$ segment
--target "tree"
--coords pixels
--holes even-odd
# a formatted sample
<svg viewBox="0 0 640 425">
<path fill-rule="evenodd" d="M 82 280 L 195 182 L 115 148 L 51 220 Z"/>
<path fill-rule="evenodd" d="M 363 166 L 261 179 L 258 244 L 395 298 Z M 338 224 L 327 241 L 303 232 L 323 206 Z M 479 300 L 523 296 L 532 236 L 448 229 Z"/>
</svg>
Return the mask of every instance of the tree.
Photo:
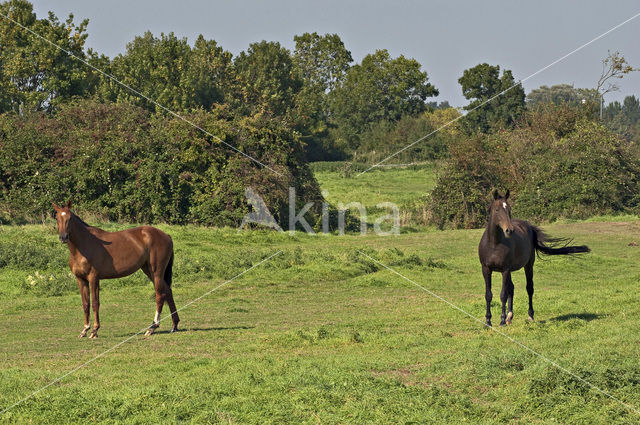
<svg viewBox="0 0 640 425">
<path fill-rule="evenodd" d="M 635 125 L 640 119 L 640 100 L 632 95 L 630 96 L 626 96 L 623 101 L 622 112 L 625 116 L 631 125 Z"/>
<path fill-rule="evenodd" d="M 236 83 L 234 89 L 234 107 L 245 114 L 265 114 L 282 117 L 289 116 L 295 105 L 295 99 L 302 86 L 302 82 L 295 70 L 293 61 L 290 52 L 277 42 L 262 41 L 258 43 L 252 43 L 247 50 L 242 52 L 235 58 L 234 65 L 236 76 Z"/>
<path fill-rule="evenodd" d="M 193 85 L 194 89 L 194 103 L 208 109 L 215 103 L 223 103 L 228 95 L 233 75 L 232 64 L 232 54 L 226 51 L 213 40 L 207 40 L 200 34 L 192 49 L 191 59 L 187 73 L 187 78 L 188 83 Z"/>
<path fill-rule="evenodd" d="M 307 85 L 320 88 L 324 92 L 331 91 L 341 84 L 353 60 L 351 54 L 345 47 L 343 42 L 337 34 L 326 34 L 322 37 L 315 32 L 313 33 L 305 33 L 299 36 L 294 36 L 294 40 L 296 44 L 294 55 L 294 59 L 303 79 Z"/>
<path fill-rule="evenodd" d="M 615 83 L 615 79 L 622 79 L 625 75 L 638 70 L 629 65 L 624 57 L 617 51 L 613 53 L 609 51 L 607 57 L 602 62 L 602 71 L 596 85 L 595 91 L 599 98 L 598 101 L 600 108 L 600 118 L 602 118 L 604 99 L 605 94 L 619 90 L 619 86 Z"/>
<path fill-rule="evenodd" d="M 463 109 L 470 111 L 463 120 L 463 127 L 468 134 L 478 132 L 487 133 L 500 128 L 512 128 L 525 109 L 525 94 L 521 84 L 515 82 L 511 70 L 504 70 L 500 78 L 500 67 L 483 63 L 464 71 L 462 76 L 458 81 L 462 87 L 462 92 L 465 98 L 472 101 Z"/>
<path fill-rule="evenodd" d="M 172 32 L 166 35 L 162 33 L 159 38 L 153 36 L 148 30 L 143 36 L 137 36 L 127 46 L 126 52 L 115 57 L 111 62 L 109 71 L 118 80 L 160 104 L 172 110 L 184 110 L 194 105 L 194 88 L 186 78 L 185 72 L 189 65 L 191 51 L 186 38 L 179 39 Z M 107 99 L 116 102 L 127 102 L 153 110 L 162 110 L 158 106 L 144 99 L 137 94 L 110 79 L 104 78 L 103 83 L 107 86 L 100 91 Z"/>
<path fill-rule="evenodd" d="M 527 107 L 534 108 L 543 104 L 550 103 L 558 105 L 566 104 L 571 105 L 579 105 L 582 99 L 579 90 L 570 84 L 558 84 L 550 87 L 544 85 L 531 91 L 526 97 Z"/>
<path fill-rule="evenodd" d="M 367 55 L 360 64 L 353 66 L 348 70 L 343 83 L 331 92 L 331 122 L 337 126 L 337 135 L 347 143 L 352 149 L 357 147 L 358 136 L 372 123 L 385 120 L 394 121 L 405 115 L 414 115 L 426 110 L 425 98 L 438 95 L 438 90 L 428 82 L 427 73 L 421 70 L 421 64 L 414 59 L 407 59 L 403 55 L 392 60 L 387 50 L 378 50 L 374 53 Z"/>
<path fill-rule="evenodd" d="M 624 57 L 617 51 L 613 53 L 609 51 L 607 57 L 602 62 L 602 71 L 596 85 L 596 90 L 602 97 L 607 93 L 619 90 L 619 86 L 611 81 L 615 79 L 622 79 L 625 75 L 638 70 L 629 65 Z"/>
<path fill-rule="evenodd" d="M 445 100 L 438 103 L 437 101 L 427 102 L 426 103 L 428 109 L 433 110 L 443 110 L 447 109 L 452 108 L 448 101 L 446 100 Z"/>
<path fill-rule="evenodd" d="M 303 82 L 303 86 L 297 96 L 296 103 L 296 127 L 306 142 L 307 159 L 312 160 L 331 160 L 342 159 L 341 153 L 335 146 L 329 132 L 329 93 L 342 83 L 353 59 L 337 34 L 328 34 L 321 36 L 314 32 L 293 37 L 296 44 L 293 59 L 298 72 Z"/>
<path fill-rule="evenodd" d="M 94 57 L 91 61 L 98 62 L 120 81 L 165 107 L 172 110 L 183 111 L 201 107 L 208 110 L 216 103 L 223 103 L 228 93 L 232 78 L 231 53 L 225 51 L 213 40 L 207 40 L 200 34 L 193 47 L 189 45 L 186 38 L 179 39 L 172 33 L 167 34 L 161 33 L 160 37 L 156 37 L 148 31 L 142 36 L 137 36 L 127 46 L 126 52 L 116 57 L 110 62 L 103 57 Z M 115 102 L 128 102 L 154 111 L 163 109 L 111 79 L 104 77 L 101 82 L 101 86 L 97 91 L 100 98 Z"/>
<path fill-rule="evenodd" d="M 12 20 L 79 57 L 85 59 L 84 45 L 87 37 L 86 30 L 88 20 L 83 20 L 77 26 L 73 21 L 74 17 L 71 13 L 65 22 L 60 22 L 56 16 L 50 12 L 48 18 L 38 19 L 33 11 L 32 3 L 22 0 L 0 3 L 0 13 L 12 19 L 0 19 L 0 111 L 23 112 L 41 110 L 54 110 L 59 103 L 67 100 L 74 96 L 81 96 L 87 93 L 92 71 L 79 61 L 37 36 L 15 24 Z"/>
<path fill-rule="evenodd" d="M 636 137 L 640 120 L 640 101 L 634 96 L 626 96 L 622 104 L 617 101 L 612 102 L 603 109 L 603 120 L 605 125 L 610 129 L 628 140 L 632 140 Z"/>
</svg>

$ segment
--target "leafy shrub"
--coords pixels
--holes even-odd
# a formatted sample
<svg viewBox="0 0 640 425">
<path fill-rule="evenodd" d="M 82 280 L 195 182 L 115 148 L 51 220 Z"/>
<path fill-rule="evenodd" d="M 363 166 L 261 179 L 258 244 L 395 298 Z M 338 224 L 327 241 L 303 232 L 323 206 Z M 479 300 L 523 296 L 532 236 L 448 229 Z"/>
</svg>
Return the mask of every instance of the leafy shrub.
<svg viewBox="0 0 640 425">
<path fill-rule="evenodd" d="M 506 168 L 503 159 L 505 150 L 504 145 L 497 143 L 496 139 L 480 135 L 468 137 L 449 147 L 450 155 L 439 177 L 429 200 L 431 212 L 428 216 L 440 227 L 448 226 L 457 228 L 466 227 L 477 227 L 484 223 L 487 203 L 487 197 L 492 187 L 501 187 L 506 176 Z"/>
<path fill-rule="evenodd" d="M 623 212 L 637 207 L 640 201 L 636 189 L 640 181 L 640 155 L 637 146 L 618 137 L 601 125 L 583 117 L 580 111 L 568 106 L 549 106 L 528 113 L 514 130 L 489 136 L 481 135 L 465 139 L 450 147 L 450 157 L 440 175 L 431 197 L 431 217 L 439 227 L 480 227 L 486 222 L 486 209 L 492 189 L 498 188 L 502 191 L 509 188 L 514 195 L 514 211 L 517 216 L 536 221 L 562 218 L 584 218 L 595 215 Z"/>
<path fill-rule="evenodd" d="M 63 272 L 59 271 L 45 271 L 42 273 L 36 270 L 33 275 L 29 275 L 22 284 L 22 290 L 27 293 L 31 293 L 42 296 L 58 296 L 71 291 L 75 288 L 77 288 L 75 279 L 74 278 L 70 271 Z"/>
<path fill-rule="evenodd" d="M 244 193 L 246 187 L 252 187 L 264 200 L 271 212 L 285 229 L 288 222 L 288 187 L 295 187 L 299 210 L 306 202 L 314 202 L 314 208 L 306 217 L 312 226 L 318 219 L 322 198 L 318 185 L 304 159 L 304 150 L 297 134 L 281 121 L 262 117 L 237 117 L 221 107 L 210 112 L 197 110 L 188 115 L 187 119 L 239 150 L 277 171 L 280 176 L 233 151 L 218 140 L 207 136 L 183 120 L 150 113 L 138 107 L 123 103 L 105 104 L 89 100 L 81 100 L 60 107 L 55 116 L 37 112 L 23 117 L 12 114 L 0 115 L 0 210 L 14 221 L 42 219 L 51 209 L 50 203 L 71 199 L 80 211 L 89 211 L 110 220 L 153 223 L 158 222 L 237 226 L 249 209 Z"/>
<path fill-rule="evenodd" d="M 376 163 L 384 159 L 410 144 L 420 139 L 426 138 L 419 143 L 393 157 L 390 163 L 412 163 L 418 161 L 430 161 L 446 157 L 448 148 L 460 135 L 458 121 L 442 127 L 459 117 L 460 113 L 452 108 L 429 111 L 417 116 L 406 116 L 396 122 L 381 121 L 370 126 L 360 135 L 358 148 L 353 155 L 355 160 L 371 164 Z M 441 128 L 439 132 L 434 131 Z"/>
</svg>

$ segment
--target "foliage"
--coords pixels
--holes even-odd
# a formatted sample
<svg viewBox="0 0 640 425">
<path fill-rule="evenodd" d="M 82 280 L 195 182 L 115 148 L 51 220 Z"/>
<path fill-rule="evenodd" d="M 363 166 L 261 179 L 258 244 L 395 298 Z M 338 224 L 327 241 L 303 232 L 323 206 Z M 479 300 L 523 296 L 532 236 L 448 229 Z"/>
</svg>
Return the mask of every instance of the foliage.
<svg viewBox="0 0 640 425">
<path fill-rule="evenodd" d="M 469 134 L 480 132 L 487 133 L 501 129 L 512 128 L 525 110 L 525 94 L 521 83 L 516 83 L 510 70 L 504 70 L 500 77 L 500 67 L 482 63 L 472 68 L 465 70 L 458 81 L 462 88 L 462 92 L 465 98 L 472 101 L 463 108 L 469 112 L 462 121 L 463 129 Z"/>
<path fill-rule="evenodd" d="M 32 4 L 23 0 L 12 0 L 0 3 L 0 14 L 8 16 L 28 30 L 23 29 L 8 19 L 0 19 L 0 112 L 10 111 L 26 113 L 39 110 L 54 110 L 60 103 L 68 100 L 75 96 L 81 96 L 89 93 L 92 71 L 88 67 L 43 39 L 48 40 L 82 59 L 90 58 L 93 53 L 85 54 L 84 45 L 87 37 L 86 28 L 89 20 L 84 20 L 78 24 L 74 23 L 72 13 L 63 23 L 51 12 L 47 18 L 41 19 L 36 18 Z"/>
<path fill-rule="evenodd" d="M 606 126 L 613 131 L 628 140 L 634 140 L 639 141 L 638 136 L 640 136 L 638 132 L 640 121 L 640 101 L 634 96 L 626 96 L 621 105 L 618 101 L 612 102 L 603 109 L 603 119 Z"/>
<path fill-rule="evenodd" d="M 449 146 L 455 143 L 461 135 L 460 125 L 459 121 L 452 122 L 460 117 L 460 112 L 453 108 L 429 110 L 415 116 L 405 116 L 396 121 L 382 121 L 371 125 L 360 137 L 359 149 L 353 153 L 353 160 L 374 164 L 396 153 L 411 144 L 420 140 L 410 148 L 400 152 L 384 164 L 402 163 L 402 164 L 441 159 L 447 156 Z"/>
<path fill-rule="evenodd" d="M 296 96 L 302 87 L 302 82 L 296 72 L 290 52 L 277 42 L 262 41 L 258 43 L 251 43 L 246 52 L 241 52 L 234 60 L 236 79 L 233 90 L 233 107 L 246 115 L 265 114 L 272 116 L 288 117 L 292 114 L 295 106 Z"/>
<path fill-rule="evenodd" d="M 176 223 L 194 222 L 209 225 L 237 225 L 248 210 L 244 197 L 245 187 L 252 187 L 262 196 L 277 220 L 287 224 L 288 212 L 288 186 L 296 187 L 298 202 L 320 201 L 319 188 L 305 162 L 300 142 L 296 134 L 276 120 L 234 116 L 222 108 L 209 112 L 197 111 L 187 116 L 189 120 L 230 145 L 278 171 L 282 176 L 257 165 L 247 157 L 235 153 L 216 139 L 211 139 L 185 121 L 151 115 L 143 109 L 123 103 L 104 104 L 93 101 L 77 101 L 64 106 L 54 115 L 31 114 L 20 117 L 10 114 L 0 116 L 0 161 L 1 179 L 0 208 L 14 218 L 32 218 L 41 216 L 50 210 L 50 202 L 72 199 L 79 208 L 115 220 L 151 223 L 161 221 Z"/>
<path fill-rule="evenodd" d="M 481 226 L 484 222 L 489 191 L 494 187 L 500 187 L 507 170 L 503 157 L 506 148 L 494 138 L 481 135 L 476 135 L 462 139 L 449 148 L 450 155 L 438 176 L 436 185 L 433 190 L 429 199 L 431 216 L 435 224 L 440 227 L 469 228 Z"/>
<path fill-rule="evenodd" d="M 126 52 L 112 58 L 84 49 L 88 20 L 74 25 L 72 14 L 63 24 L 52 14 L 47 18 L 37 20 L 31 4 L 24 0 L 12 0 L 0 4 L 3 13 L 8 13 L 21 24 L 60 46 L 103 72 L 98 72 L 8 20 L 0 21 L 0 113 L 8 111 L 26 113 L 41 110 L 54 112 L 59 105 L 75 97 L 94 98 L 104 102 L 133 104 L 154 112 L 189 113 L 199 109 L 207 111 L 223 105 L 235 115 L 251 117 L 276 117 L 281 124 L 300 132 L 307 160 L 345 159 L 356 148 L 359 137 L 372 123 L 397 120 L 406 115 L 414 115 L 426 110 L 425 98 L 438 94 L 418 62 L 401 56 L 393 60 L 384 49 L 366 56 L 361 64 L 351 68 L 352 56 L 337 34 L 305 33 L 294 37 L 295 47 L 293 54 L 276 42 L 263 41 L 250 44 L 247 50 L 234 57 L 214 40 L 207 40 L 200 34 L 193 45 L 172 33 L 155 36 L 149 31 L 127 43 Z"/>
<path fill-rule="evenodd" d="M 512 131 L 504 131 L 491 135 L 463 139 L 458 145 L 450 147 L 450 158 L 439 177 L 432 195 L 431 206 L 435 223 L 440 226 L 467 227 L 480 227 L 485 223 L 487 198 L 493 188 L 510 189 L 515 195 L 514 209 L 519 217 L 536 221 L 561 218 L 584 218 L 595 215 L 628 211 L 636 207 L 640 201 L 635 189 L 640 183 L 640 155 L 636 145 L 621 139 L 602 126 L 583 117 L 580 110 L 566 106 L 549 106 L 527 113 L 522 122 Z"/>
<path fill-rule="evenodd" d="M 640 70 L 631 66 L 630 66 L 625 58 L 621 55 L 619 51 L 611 52 L 609 51 L 607 57 L 602 60 L 602 71 L 596 85 L 595 91 L 601 96 L 607 93 L 620 90 L 617 84 L 611 82 L 612 80 L 621 79 L 632 72 L 636 72 Z"/>
<path fill-rule="evenodd" d="M 228 90 L 231 61 L 231 54 L 225 51 L 213 41 L 207 41 L 200 35 L 192 48 L 187 42 L 186 38 L 179 39 L 172 33 L 155 37 L 148 31 L 142 36 L 137 36 L 127 46 L 127 51 L 105 64 L 107 70 L 118 80 L 158 103 L 153 103 L 119 84 L 110 78 L 103 76 L 97 91 L 99 98 L 107 101 L 128 103 L 141 106 L 153 111 L 164 112 L 158 104 L 175 111 L 182 111 L 200 107 L 209 108 L 215 103 L 222 103 Z"/>
<path fill-rule="evenodd" d="M 336 137 L 340 138 L 351 149 L 357 148 L 359 135 L 373 123 L 383 121 L 395 121 L 406 115 L 415 115 L 425 110 L 426 106 L 424 102 L 427 97 L 438 95 L 438 90 L 428 82 L 427 73 L 421 70 L 421 66 L 415 59 L 408 59 L 403 56 L 392 59 L 386 50 L 378 50 L 373 54 L 367 55 L 360 64 L 350 67 L 342 85 L 331 92 L 331 122 L 337 126 Z"/>
<path fill-rule="evenodd" d="M 307 157 L 310 161 L 343 159 L 344 155 L 343 150 L 336 146 L 329 130 L 329 119 L 330 113 L 329 93 L 342 83 L 353 59 L 350 52 L 346 49 L 343 42 L 337 34 L 327 34 L 321 36 L 314 32 L 293 37 L 296 45 L 293 57 L 294 62 L 304 84 L 297 96 L 296 103 L 296 129 L 301 132 L 302 136 L 306 143 L 306 149 Z"/>
<path fill-rule="evenodd" d="M 353 59 L 350 52 L 346 49 L 343 42 L 337 34 L 326 34 L 322 37 L 315 32 L 294 36 L 295 47 L 294 60 L 304 82 L 309 86 L 318 88 L 324 93 L 331 92 L 342 83 Z"/>
<path fill-rule="evenodd" d="M 540 108 L 544 108 L 551 104 L 559 106 L 563 105 L 578 108 L 582 113 L 585 118 L 594 119 L 599 115 L 601 97 L 595 89 L 575 88 L 571 85 L 567 84 L 559 84 L 549 87 L 544 85 L 531 91 L 526 98 L 527 108 L 533 110 Z"/>
<path fill-rule="evenodd" d="M 576 89 L 572 84 L 558 84 L 550 87 L 544 85 L 531 91 L 526 97 L 526 102 L 528 107 L 535 107 L 539 105 L 543 105 L 549 103 L 553 103 L 557 105 L 567 104 L 574 106 L 578 106 L 581 102 L 583 98 L 580 94 L 580 89 Z"/>
</svg>

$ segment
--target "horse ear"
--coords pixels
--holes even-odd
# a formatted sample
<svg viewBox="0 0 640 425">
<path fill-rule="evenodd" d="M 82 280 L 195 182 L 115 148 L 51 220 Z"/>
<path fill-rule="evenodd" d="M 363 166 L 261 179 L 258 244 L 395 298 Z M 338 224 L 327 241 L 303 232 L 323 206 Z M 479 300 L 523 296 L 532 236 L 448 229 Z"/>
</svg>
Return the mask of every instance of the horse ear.
<svg viewBox="0 0 640 425">
<path fill-rule="evenodd" d="M 499 198 L 500 196 L 498 191 L 496 188 L 493 193 L 493 196 L 494 200 L 500 199 Z"/>
<path fill-rule="evenodd" d="M 510 190 L 507 190 L 505 196 L 505 200 L 507 200 L 509 198 L 510 194 Z"/>
<path fill-rule="evenodd" d="M 60 208 L 53 202 L 51 203 L 52 205 L 55 210 L 59 210 Z"/>
<path fill-rule="evenodd" d="M 72 204 L 70 200 L 67 202 L 67 203 L 66 207 L 70 209 L 72 206 Z"/>
</svg>

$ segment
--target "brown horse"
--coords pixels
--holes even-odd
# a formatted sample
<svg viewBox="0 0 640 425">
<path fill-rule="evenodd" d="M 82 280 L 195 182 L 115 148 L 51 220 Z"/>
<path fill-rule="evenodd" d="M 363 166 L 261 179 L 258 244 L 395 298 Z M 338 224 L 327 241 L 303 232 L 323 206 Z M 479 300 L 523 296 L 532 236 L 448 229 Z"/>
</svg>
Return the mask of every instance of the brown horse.
<svg viewBox="0 0 640 425">
<path fill-rule="evenodd" d="M 533 321 L 534 312 L 532 302 L 534 289 L 533 278 L 533 267 L 537 252 L 549 255 L 563 255 L 590 252 L 588 246 L 569 246 L 570 240 L 562 238 L 551 238 L 546 235 L 537 227 L 532 225 L 525 221 L 511 218 L 511 208 L 508 203 L 509 191 L 502 198 L 496 189 L 493 194 L 494 199 L 489 208 L 489 217 L 487 226 L 479 245 L 478 251 L 485 283 L 486 315 L 486 326 L 491 326 L 491 314 L 490 305 L 492 300 L 491 283 L 491 275 L 493 271 L 501 272 L 503 281 L 501 294 L 502 310 L 500 325 L 510 324 L 513 316 L 513 303 L 514 285 L 511 278 L 511 272 L 524 267 L 526 279 L 526 287 L 529 298 L 529 320 Z M 505 305 L 508 300 L 508 314 L 505 314 Z M 555 247 L 559 244 L 564 244 L 560 247 Z"/>
<path fill-rule="evenodd" d="M 70 253 L 69 266 L 76 279 L 81 295 L 85 318 L 84 327 L 79 337 L 85 337 L 89 328 L 90 313 L 89 308 L 91 297 L 94 314 L 94 326 L 89 338 L 95 338 L 100 327 L 99 314 L 99 280 L 128 276 L 141 268 L 155 286 L 157 308 L 153 322 L 145 335 L 151 335 L 159 325 L 159 319 L 165 300 L 168 304 L 172 315 L 173 325 L 171 332 L 177 331 L 179 319 L 176 309 L 171 289 L 173 254 L 173 244 L 170 236 L 158 229 L 148 226 L 138 227 L 117 232 L 109 232 L 88 225 L 71 211 L 71 202 L 61 208 L 52 203 L 56 213 L 57 228 L 60 241 L 67 244 Z"/>
</svg>

